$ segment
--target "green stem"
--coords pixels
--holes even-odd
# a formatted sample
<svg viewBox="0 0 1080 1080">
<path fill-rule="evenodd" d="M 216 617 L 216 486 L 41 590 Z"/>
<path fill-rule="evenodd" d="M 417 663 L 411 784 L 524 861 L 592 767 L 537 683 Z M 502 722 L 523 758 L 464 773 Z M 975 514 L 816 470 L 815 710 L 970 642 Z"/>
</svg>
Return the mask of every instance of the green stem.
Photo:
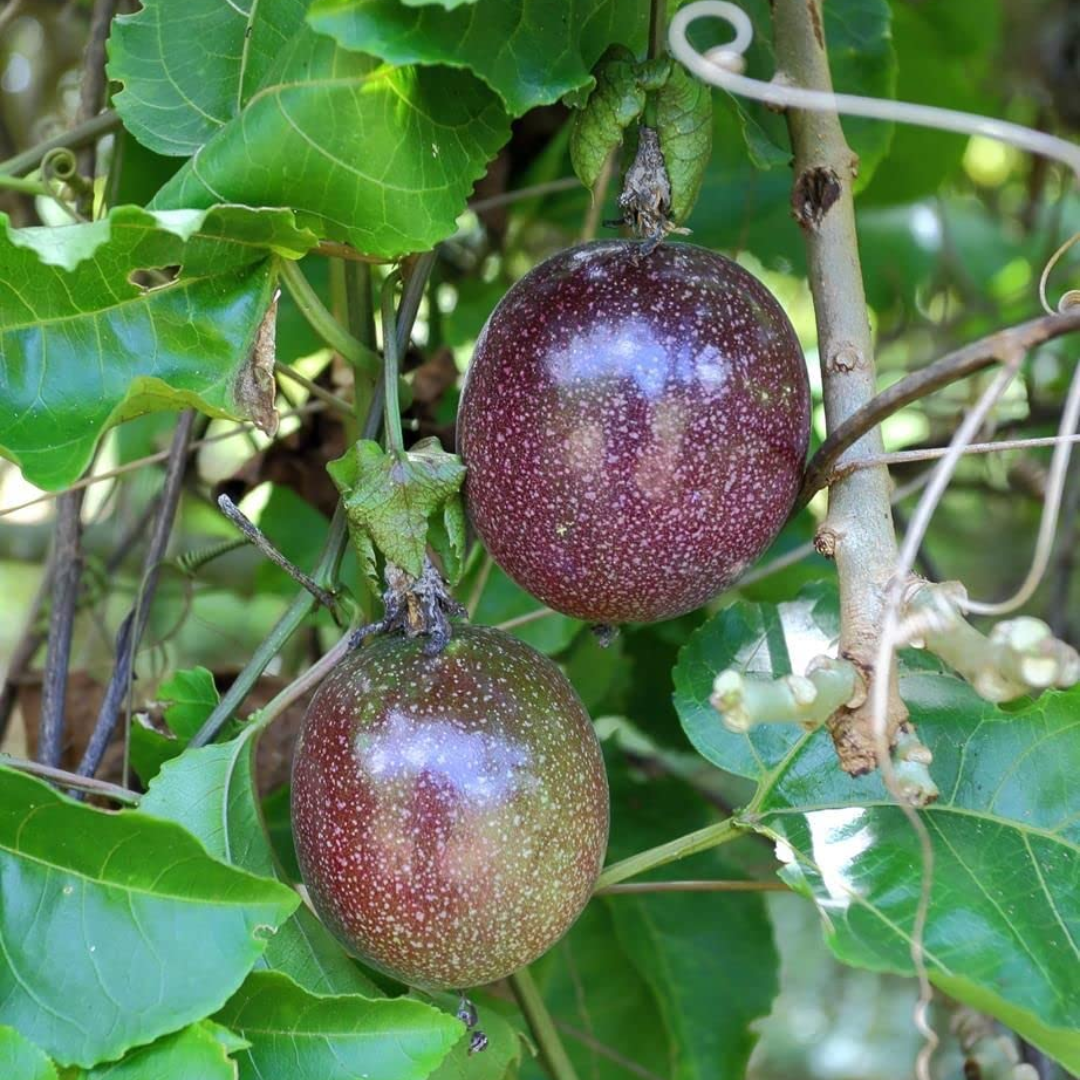
<svg viewBox="0 0 1080 1080">
<path fill-rule="evenodd" d="M 738 838 L 745 831 L 733 819 L 729 818 L 610 865 L 601 874 L 596 884 L 596 892 L 610 886 L 658 867 Z"/>
<path fill-rule="evenodd" d="M 21 178 L 0 173 L 0 189 L 9 190 L 29 195 L 40 196 L 48 196 L 53 193 L 40 181 Z"/>
<path fill-rule="evenodd" d="M 114 110 L 107 110 L 91 118 L 0 163 L 0 174 L 18 176 L 24 175 L 38 166 L 45 154 L 56 148 L 78 148 L 86 145 L 121 126 L 120 118 Z"/>
<path fill-rule="evenodd" d="M 508 980 L 520 1009 L 527 1021 L 553 1080 L 577 1080 L 577 1074 L 564 1048 L 551 1016 L 529 971 L 526 966 L 510 976 Z"/>
<path fill-rule="evenodd" d="M 399 353 L 397 339 L 394 293 L 399 280 L 398 274 L 394 271 L 386 278 L 382 289 L 381 314 L 384 348 L 383 382 L 385 399 L 384 428 L 387 450 L 393 454 L 400 454 L 404 449 L 399 400 Z"/>
<path fill-rule="evenodd" d="M 375 375 L 379 370 L 379 357 L 345 330 L 333 317 L 323 304 L 295 261 L 283 259 L 279 262 L 281 275 L 294 301 L 309 324 L 326 344 L 342 355 L 349 363 L 368 374 Z"/>
</svg>

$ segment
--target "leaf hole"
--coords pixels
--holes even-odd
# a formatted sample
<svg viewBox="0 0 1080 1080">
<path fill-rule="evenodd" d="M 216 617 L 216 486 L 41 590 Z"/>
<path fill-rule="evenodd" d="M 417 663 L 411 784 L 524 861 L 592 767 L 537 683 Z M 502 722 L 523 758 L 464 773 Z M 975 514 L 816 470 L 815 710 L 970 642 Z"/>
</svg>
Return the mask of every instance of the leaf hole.
<svg viewBox="0 0 1080 1080">
<path fill-rule="evenodd" d="M 145 293 L 159 290 L 171 286 L 178 278 L 182 270 L 182 265 L 167 265 L 156 267 L 149 267 L 132 270 L 128 275 L 128 281 Z"/>
</svg>

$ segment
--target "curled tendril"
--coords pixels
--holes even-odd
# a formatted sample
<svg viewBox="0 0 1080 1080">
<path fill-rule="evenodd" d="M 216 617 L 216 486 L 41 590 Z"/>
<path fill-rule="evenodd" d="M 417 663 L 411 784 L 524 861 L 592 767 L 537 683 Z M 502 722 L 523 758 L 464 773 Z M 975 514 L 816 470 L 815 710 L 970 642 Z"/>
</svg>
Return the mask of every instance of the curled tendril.
<svg viewBox="0 0 1080 1080">
<path fill-rule="evenodd" d="M 1050 314 L 1054 314 L 1055 310 L 1048 302 L 1046 290 L 1047 280 L 1054 267 L 1067 251 L 1080 241 L 1080 233 L 1076 233 L 1063 243 L 1048 260 L 1042 272 L 1039 282 L 1039 292 L 1040 300 L 1045 311 Z M 1057 305 L 1056 313 L 1064 313 L 1080 305 L 1080 290 L 1072 289 L 1063 294 Z"/>
<path fill-rule="evenodd" d="M 754 99 L 776 106 L 839 113 L 987 137 L 1063 163 L 1080 179 L 1080 146 L 1022 125 L 959 111 L 911 103 L 805 89 L 781 80 L 766 82 L 741 75 L 742 58 L 753 37 L 753 25 L 748 15 L 738 6 L 725 0 L 696 0 L 678 11 L 672 18 L 669 29 L 669 47 L 674 57 L 703 81 L 740 96 Z M 688 30 L 691 22 L 708 17 L 720 18 L 728 22 L 735 31 L 734 41 L 701 54 L 689 43 Z"/>
</svg>

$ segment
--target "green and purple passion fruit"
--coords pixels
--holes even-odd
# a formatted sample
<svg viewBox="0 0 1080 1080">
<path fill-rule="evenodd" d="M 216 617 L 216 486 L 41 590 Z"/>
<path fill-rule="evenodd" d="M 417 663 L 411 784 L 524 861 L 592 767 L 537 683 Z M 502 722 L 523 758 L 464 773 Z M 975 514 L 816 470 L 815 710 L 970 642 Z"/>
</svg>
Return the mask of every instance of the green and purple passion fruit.
<svg viewBox="0 0 1080 1080">
<path fill-rule="evenodd" d="M 525 644 L 493 628 L 459 626 L 443 653 L 427 657 L 419 641 L 387 636 L 348 657 L 324 682 L 308 709 L 293 765 L 292 814 L 297 855 L 311 901 L 324 922 L 350 951 L 373 966 L 412 986 L 462 989 L 502 978 L 546 951 L 572 925 L 590 897 L 603 862 L 608 834 L 609 796 L 600 746 L 581 700 L 556 666 Z"/>
</svg>

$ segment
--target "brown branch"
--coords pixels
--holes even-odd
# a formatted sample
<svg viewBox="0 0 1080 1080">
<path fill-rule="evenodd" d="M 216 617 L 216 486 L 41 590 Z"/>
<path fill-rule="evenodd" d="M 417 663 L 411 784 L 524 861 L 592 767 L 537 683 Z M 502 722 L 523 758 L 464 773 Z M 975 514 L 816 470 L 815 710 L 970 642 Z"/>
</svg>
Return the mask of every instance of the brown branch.
<svg viewBox="0 0 1080 1080">
<path fill-rule="evenodd" d="M 140 797 L 137 793 L 119 785 L 23 759 L 0 754 L 0 765 L 36 776 L 67 788 L 108 798 L 126 805 L 137 805 Z"/>
<path fill-rule="evenodd" d="M 816 316 L 827 427 L 830 435 L 876 395 L 876 372 L 857 243 L 852 186 L 859 162 L 846 142 L 837 113 L 787 109 L 786 117 L 794 155 L 793 209 L 806 241 L 808 274 Z M 841 617 L 840 655 L 855 662 L 870 684 L 882 618 L 885 592 L 896 563 L 897 548 L 891 515 L 889 470 L 881 467 L 860 471 L 831 486 L 827 519 L 818 534 L 818 549 L 836 558 L 839 582 Z M 825 44 L 820 0 L 774 0 L 773 15 L 777 76 L 803 88 L 831 93 L 832 84 Z M 857 775 L 875 768 L 877 760 L 871 713 L 865 703 L 855 708 L 842 708 L 828 724 L 844 770 Z M 889 685 L 888 728 L 891 738 L 907 716 L 894 676 Z M 883 451 L 880 432 L 870 431 L 849 449 L 854 459 Z"/>
<path fill-rule="evenodd" d="M 134 606 L 122 622 L 116 641 L 116 663 L 100 707 L 94 729 L 77 772 L 82 776 L 92 776 L 99 766 L 115 729 L 121 706 L 129 690 L 135 654 L 148 621 L 162 561 L 167 547 L 180 497 L 187 458 L 187 449 L 196 414 L 190 409 L 181 413 L 170 449 L 158 511 L 144 559 L 142 584 Z"/>
<path fill-rule="evenodd" d="M 834 468 L 843 454 L 884 420 L 902 408 L 959 380 L 983 370 L 1015 354 L 1016 348 L 1027 350 L 1045 342 L 1080 329 L 1080 309 L 1063 315 L 1059 314 L 1040 317 L 1016 326 L 1000 330 L 949 354 L 905 377 L 854 411 L 831 431 L 808 465 L 795 512 L 807 504 L 813 495 L 831 482 Z"/>
<path fill-rule="evenodd" d="M 76 115 L 76 124 L 82 124 L 94 117 L 99 113 L 104 102 L 107 85 L 105 66 L 106 58 L 106 41 L 119 0 L 94 0 L 91 16 L 88 40 L 84 51 L 79 105 Z M 91 140 L 78 154 L 79 171 L 92 182 L 86 196 L 80 198 L 80 211 L 87 216 L 91 213 L 93 200 L 93 181 L 96 171 L 96 140 Z"/>
<path fill-rule="evenodd" d="M 80 490 L 63 495 L 58 502 L 51 608 L 39 724 L 38 760 L 44 765 L 58 767 L 62 757 L 66 695 L 71 644 L 83 565 L 81 545 L 81 512 L 85 491 Z"/>
</svg>

